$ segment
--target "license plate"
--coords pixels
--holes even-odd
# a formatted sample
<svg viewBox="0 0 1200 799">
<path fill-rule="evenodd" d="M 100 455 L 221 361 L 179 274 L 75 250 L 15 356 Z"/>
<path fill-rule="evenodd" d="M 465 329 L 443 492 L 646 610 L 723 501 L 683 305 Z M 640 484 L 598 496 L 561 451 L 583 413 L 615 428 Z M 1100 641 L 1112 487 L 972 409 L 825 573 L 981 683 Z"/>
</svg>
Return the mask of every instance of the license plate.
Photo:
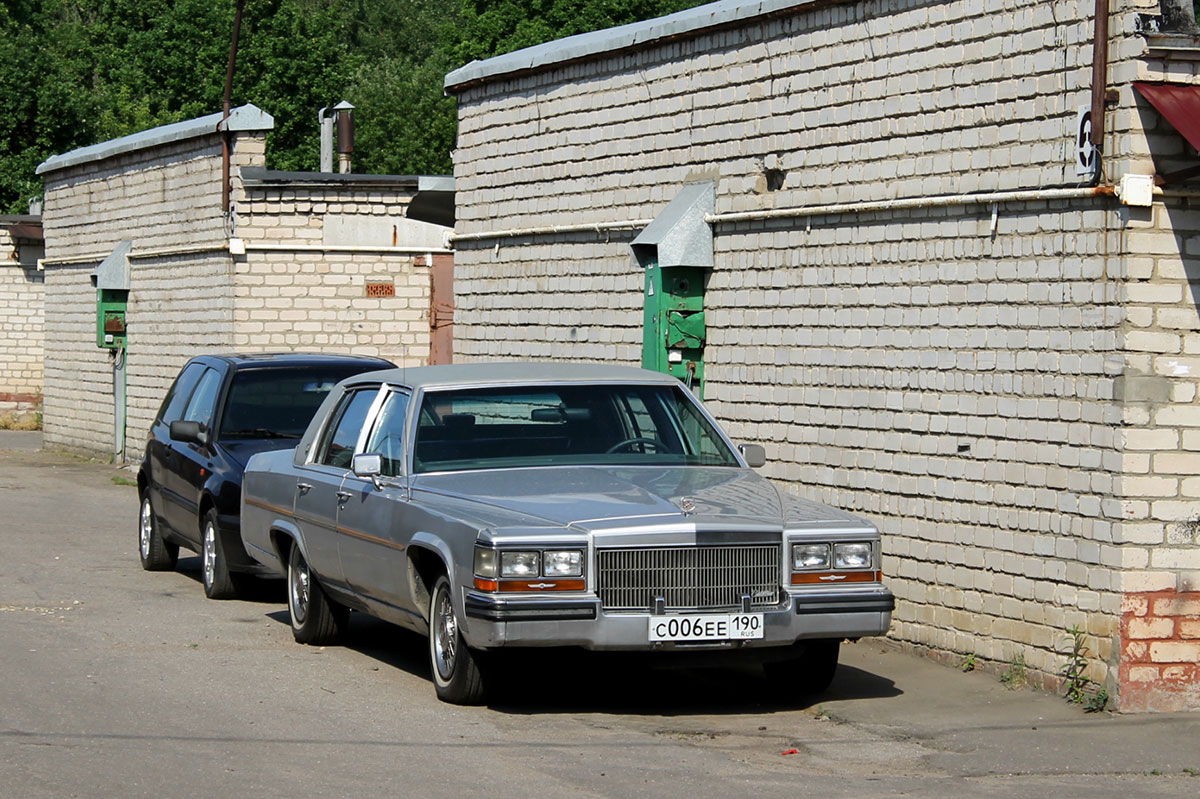
<svg viewBox="0 0 1200 799">
<path fill-rule="evenodd" d="M 763 614 L 746 614 L 711 614 L 656 616 L 649 618 L 649 641 L 708 641 L 758 639 L 763 638 L 764 630 Z"/>
</svg>

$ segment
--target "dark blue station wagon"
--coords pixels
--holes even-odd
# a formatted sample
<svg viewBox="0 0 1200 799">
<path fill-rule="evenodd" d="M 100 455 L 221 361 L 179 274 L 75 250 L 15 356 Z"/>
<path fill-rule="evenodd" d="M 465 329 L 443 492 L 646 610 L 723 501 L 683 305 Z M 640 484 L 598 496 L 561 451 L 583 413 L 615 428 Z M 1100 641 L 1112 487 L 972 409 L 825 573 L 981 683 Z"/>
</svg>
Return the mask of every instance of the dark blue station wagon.
<svg viewBox="0 0 1200 799">
<path fill-rule="evenodd" d="M 174 569 L 180 546 L 201 554 L 204 589 L 209 598 L 234 597 L 245 574 L 259 573 L 261 567 L 245 553 L 240 537 L 239 510 L 243 472 L 249 458 L 259 452 L 294 447 L 328 392 L 343 378 L 394 365 L 384 359 L 362 356 L 286 353 L 207 355 L 195 357 L 184 366 L 165 397 L 153 423 L 138 476 L 140 502 L 139 553 L 143 568 L 150 570 Z"/>
</svg>

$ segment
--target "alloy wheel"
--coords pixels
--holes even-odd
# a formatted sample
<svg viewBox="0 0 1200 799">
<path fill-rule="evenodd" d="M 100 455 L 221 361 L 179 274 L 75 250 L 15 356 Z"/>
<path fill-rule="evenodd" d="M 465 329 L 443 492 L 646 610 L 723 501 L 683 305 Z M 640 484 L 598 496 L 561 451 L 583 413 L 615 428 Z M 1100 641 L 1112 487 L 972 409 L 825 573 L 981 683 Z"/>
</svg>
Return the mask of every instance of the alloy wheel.
<svg viewBox="0 0 1200 799">
<path fill-rule="evenodd" d="M 216 559 L 217 555 L 215 538 L 216 534 L 214 525 L 210 522 L 205 525 L 202 553 L 203 557 L 203 570 L 204 584 L 211 587 L 215 581 Z"/>
<path fill-rule="evenodd" d="M 307 616 L 309 602 L 310 576 L 307 566 L 303 559 L 298 559 L 299 563 L 293 563 L 289 574 L 289 593 L 292 615 L 297 624 L 302 624 Z"/>
<path fill-rule="evenodd" d="M 143 560 L 148 560 L 150 556 L 151 540 L 153 529 L 153 513 L 149 498 L 143 500 L 140 514 L 139 533 L 139 541 L 140 553 Z"/>
<path fill-rule="evenodd" d="M 443 590 L 439 595 L 435 615 L 435 625 L 433 646 L 437 669 L 443 679 L 448 679 L 453 675 L 456 655 L 457 637 L 457 625 L 449 593 Z"/>
</svg>

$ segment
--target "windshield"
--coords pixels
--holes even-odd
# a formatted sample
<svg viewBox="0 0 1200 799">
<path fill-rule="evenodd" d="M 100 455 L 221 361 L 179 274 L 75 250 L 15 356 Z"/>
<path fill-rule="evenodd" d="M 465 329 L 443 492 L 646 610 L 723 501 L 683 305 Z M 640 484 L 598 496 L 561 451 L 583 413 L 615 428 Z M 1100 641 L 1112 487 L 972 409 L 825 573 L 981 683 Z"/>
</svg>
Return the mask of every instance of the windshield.
<svg viewBox="0 0 1200 799">
<path fill-rule="evenodd" d="M 417 424 L 414 465 L 416 472 L 561 465 L 699 465 L 738 466 L 736 457 L 681 387 L 634 385 L 582 385 L 578 386 L 520 387 L 433 391 L 425 393 Z"/>
<path fill-rule="evenodd" d="M 311 367 L 240 370 L 234 376 L 224 407 L 218 439 L 223 440 L 243 439 L 298 438 L 303 434 L 317 409 L 330 390 L 343 378 L 359 373 L 362 369 L 331 369 Z"/>
</svg>

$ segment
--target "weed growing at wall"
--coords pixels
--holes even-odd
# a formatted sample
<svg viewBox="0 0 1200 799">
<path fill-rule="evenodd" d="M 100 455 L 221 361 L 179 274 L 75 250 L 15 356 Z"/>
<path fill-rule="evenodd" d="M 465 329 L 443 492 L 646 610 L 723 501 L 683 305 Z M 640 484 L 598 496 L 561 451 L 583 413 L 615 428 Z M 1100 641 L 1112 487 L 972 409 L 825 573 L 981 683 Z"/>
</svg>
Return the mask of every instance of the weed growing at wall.
<svg viewBox="0 0 1200 799">
<path fill-rule="evenodd" d="M 1008 667 L 1000 676 L 1000 681 L 1013 691 L 1024 687 L 1026 683 L 1026 665 L 1023 653 L 1017 653 L 1010 661 Z"/>
<path fill-rule="evenodd" d="M 1087 665 L 1088 649 L 1084 643 L 1084 634 L 1076 624 L 1068 630 L 1068 660 L 1059 673 L 1065 678 L 1065 696 L 1068 702 L 1084 706 L 1086 712 L 1095 712 L 1103 710 L 1106 706 L 1109 698 L 1107 691 L 1102 685 L 1084 675 Z"/>
<path fill-rule="evenodd" d="M 5 430 L 32 431 L 42 429 L 43 414 L 42 409 L 42 399 L 40 391 L 32 408 L 11 410 L 0 414 L 0 429 Z"/>
<path fill-rule="evenodd" d="M 41 412 L 8 411 L 0 415 L 0 429 L 7 430 L 29 431 L 40 430 L 42 426 Z"/>
</svg>

